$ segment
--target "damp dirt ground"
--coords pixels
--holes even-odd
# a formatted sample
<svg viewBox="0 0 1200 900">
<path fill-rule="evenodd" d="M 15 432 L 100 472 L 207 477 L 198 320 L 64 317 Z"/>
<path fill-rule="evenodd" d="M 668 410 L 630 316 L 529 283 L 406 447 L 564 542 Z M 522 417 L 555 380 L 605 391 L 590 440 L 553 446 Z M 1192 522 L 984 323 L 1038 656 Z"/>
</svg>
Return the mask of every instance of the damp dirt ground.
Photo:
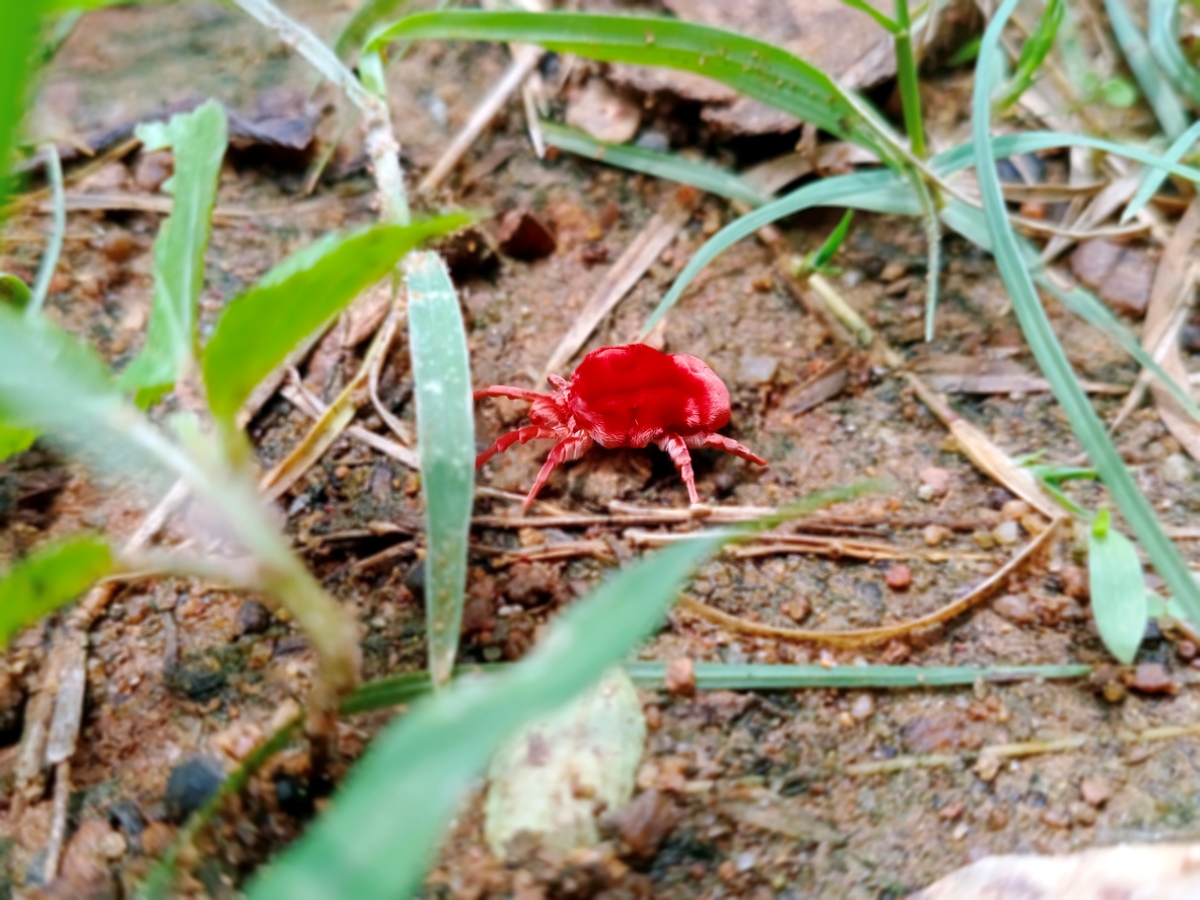
<svg viewBox="0 0 1200 900">
<path fill-rule="evenodd" d="M 660 792 L 651 818 L 675 823 L 663 836 L 648 825 L 565 860 L 535 851 L 499 862 L 484 850 L 476 793 L 463 805 L 423 894 L 428 897 L 897 898 L 983 855 L 1018 851 L 1056 853 L 1124 841 L 1196 839 L 1197 739 L 1131 743 L 1128 735 L 1195 722 L 1200 706 L 1187 644 L 1151 629 L 1139 660 L 1164 665 L 1176 692 L 1152 694 L 1081 682 L 990 684 L 948 690 L 642 693 L 650 729 L 638 790 Z M 774 625 L 832 630 L 871 627 L 927 614 L 979 583 L 1031 540 L 1036 527 L 1005 489 L 977 471 L 903 380 L 867 352 L 849 349 L 764 245 L 746 239 L 710 265 L 667 318 L 662 347 L 703 357 L 731 389 L 731 435 L 770 460 L 763 470 L 717 452 L 696 453 L 697 488 L 712 503 L 779 507 L 807 493 L 876 477 L 886 489 L 835 509 L 849 524 L 840 533 L 910 552 L 908 585 L 889 562 L 791 553 L 705 562 L 686 591 L 729 613 Z M 36 883 L 52 820 L 51 786 L 22 804 L 10 792 L 24 709 L 43 681 L 55 620 L 23 633 L 1 663 L 0 837 L 5 895 L 126 896 L 173 836 L 181 815 L 167 778 L 198 755 L 232 768 L 308 691 L 315 662 L 299 632 L 249 597 L 161 579 L 124 587 L 91 629 L 86 714 L 71 771 L 73 790 L 62 878 L 49 886 Z M 528 143 L 519 104 L 509 104 L 442 193 L 415 201 L 427 210 L 450 204 L 490 211 L 485 230 L 507 209 L 529 210 L 557 236 L 554 253 L 531 262 L 500 256 L 464 265 L 457 275 L 475 382 L 534 385 L 548 354 L 613 262 L 677 187 L 565 155 L 538 161 Z M 338 133 L 350 113 L 291 52 L 232 9 L 205 3 L 91 13 L 46 73 L 30 130 L 65 141 L 98 133 L 212 95 L 243 112 L 314 116 L 320 133 Z M 398 462 L 344 436 L 280 502 L 280 513 L 315 573 L 362 621 L 365 677 L 417 670 L 424 662 L 421 577 L 416 550 L 371 524 L 420 519 L 418 480 Z M 1010 579 L 996 597 L 940 628 L 882 646 L 843 651 L 738 635 L 677 611 L 639 654 L 643 659 L 742 662 L 904 663 L 924 666 L 1109 662 L 1088 612 L 1077 537 L 1067 532 Z M 936 341 L 921 343 L 926 258 L 922 229 L 910 220 L 857 216 L 833 283 L 911 363 L 992 352 L 1034 368 L 992 262 L 969 245 L 949 238 Z M 324 177 L 303 197 L 308 161 L 252 145 L 225 164 L 202 298 L 205 321 L 279 259 L 325 233 L 373 218 L 373 186 L 350 128 Z M 72 211 L 48 312 L 120 366 L 138 350 L 149 312 L 151 247 L 161 216 L 128 201 L 156 196 L 154 161 L 134 153 L 101 163 L 68 190 L 108 198 L 106 210 Z M 540 530 L 474 529 L 462 662 L 519 660 L 556 612 L 590 589 L 613 564 L 645 553 L 643 539 L 618 526 Z M 0 466 L 0 562 L 7 564 L 43 541 L 87 527 L 126 537 L 166 485 L 93 477 L 43 446 Z M 305 747 L 298 741 L 271 762 L 188 853 L 179 896 L 233 897 L 247 874 L 294 838 L 326 801 L 328 785 L 310 783 Z M 393 115 L 407 172 L 425 172 L 507 65 L 507 51 L 491 45 L 420 43 L 389 71 Z M 554 474 L 541 498 L 561 512 L 604 514 L 613 502 L 681 509 L 688 496 L 665 455 L 651 450 L 594 453 Z M 1080 449 L 1051 396 L 1035 392 L 951 396 L 952 406 L 1012 457 L 1042 451 L 1052 463 L 1077 463 Z M 1148 407 L 1117 432 L 1118 447 L 1168 527 L 1193 527 L 1200 508 L 1198 472 Z M 701 197 L 687 226 L 583 348 L 629 342 L 687 259 L 732 212 L 724 201 Z M 1135 367 L 1086 327 L 1052 308 L 1056 329 L 1082 377 L 1108 384 L 1132 384 Z M 734 165 L 788 150 L 787 142 L 719 142 L 684 103 L 663 131 Z M 249 426 L 264 468 L 285 456 L 309 421 L 276 395 Z M 32 276 L 49 217 L 26 207 L 0 233 L 0 268 Z M 330 400 L 357 368 L 363 348 L 326 340 L 301 372 L 313 392 Z M 520 494 L 532 483 L 546 449 L 537 443 L 509 450 L 481 471 L 480 484 Z M 973 753 L 986 746 L 1087 735 L 1085 746 L 976 770 Z M 405 421 L 414 415 L 406 347 L 400 340 L 383 375 L 382 399 Z M 376 713 L 341 722 L 335 780 L 389 716 Z M 801 253 L 818 247 L 839 213 L 822 211 L 786 222 L 786 239 Z M 519 403 L 480 404 L 476 425 L 480 446 L 522 419 Z M 349 13 L 349 4 L 287 3 L 287 8 L 328 38 Z M 607 550 L 575 558 L 525 563 L 521 549 L 589 539 Z M 944 764 L 849 775 L 848 767 L 936 754 Z M 813 403 L 812 378 L 834 364 L 847 367 L 839 388 Z M 480 498 L 478 514 L 512 514 L 518 504 L 496 496 Z M 930 89 L 961 98 L 961 77 L 948 75 Z M 1122 397 L 1100 395 L 1097 410 L 1111 417 Z M 1085 484 L 1074 496 L 1094 506 L 1102 494 Z M 398 552 L 375 565 L 357 563 L 394 545 Z M 383 430 L 368 406 L 359 424 Z M 941 563 L 921 558 L 933 546 L 947 554 Z M 1194 567 L 1200 547 L 1180 543 Z"/>
</svg>

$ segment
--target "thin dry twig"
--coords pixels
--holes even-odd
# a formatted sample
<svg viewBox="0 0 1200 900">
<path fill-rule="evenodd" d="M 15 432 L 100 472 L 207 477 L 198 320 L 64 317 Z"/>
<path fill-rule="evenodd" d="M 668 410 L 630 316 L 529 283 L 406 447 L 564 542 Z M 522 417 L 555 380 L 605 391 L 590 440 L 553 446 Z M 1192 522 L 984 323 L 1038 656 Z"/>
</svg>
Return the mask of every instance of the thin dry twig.
<svg viewBox="0 0 1200 900">
<path fill-rule="evenodd" d="M 733 632 L 787 641 L 813 643 L 846 648 L 852 648 L 876 645 L 942 624 L 960 615 L 989 597 L 1003 586 L 1015 572 L 1048 544 L 1062 518 L 1055 518 L 1047 528 L 985 581 L 962 597 L 925 616 L 904 622 L 876 628 L 831 632 L 773 627 L 745 620 L 721 611 L 686 595 L 680 597 L 679 608 L 715 623 Z"/>
</svg>

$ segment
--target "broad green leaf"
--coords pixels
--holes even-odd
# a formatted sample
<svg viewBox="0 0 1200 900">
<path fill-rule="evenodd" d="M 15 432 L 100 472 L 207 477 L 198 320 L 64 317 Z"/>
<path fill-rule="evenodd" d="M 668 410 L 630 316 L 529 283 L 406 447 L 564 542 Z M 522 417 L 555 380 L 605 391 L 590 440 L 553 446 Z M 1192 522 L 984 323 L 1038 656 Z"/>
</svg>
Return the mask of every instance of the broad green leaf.
<svg viewBox="0 0 1200 900">
<path fill-rule="evenodd" d="M 43 6 L 42 0 L 0 1 L 0 210 L 8 194 L 8 163 L 14 142 L 14 135 L 23 115 L 27 96 L 26 92 Z"/>
<path fill-rule="evenodd" d="M 1102 509 L 1088 532 L 1088 567 L 1092 612 L 1102 640 L 1114 657 L 1124 664 L 1132 663 L 1145 632 L 1149 609 L 1142 567 L 1136 548 L 1128 538 L 1111 525 L 1107 509 Z"/>
<path fill-rule="evenodd" d="M 109 573 L 114 566 L 108 543 L 96 537 L 77 537 L 42 548 L 16 564 L 6 573 L 0 574 L 0 650 L 4 647 L 17 631 L 34 623 L 47 614 L 74 600 L 98 579 Z"/>
<path fill-rule="evenodd" d="M 679 543 L 614 575 L 588 597 L 564 613 L 529 657 L 500 674 L 462 680 L 418 705 L 378 736 L 344 783 L 325 816 L 248 887 L 249 900 L 391 900 L 409 896 L 419 888 L 445 826 L 471 779 L 478 775 L 499 743 L 528 721 L 555 710 L 589 686 L 656 626 L 692 566 L 719 546 L 725 535 Z"/>
<path fill-rule="evenodd" d="M 32 292 L 25 282 L 15 275 L 8 273 L 0 273 L 0 303 L 4 303 L 17 310 L 22 311 L 27 307 L 32 297 Z"/>
<path fill-rule="evenodd" d="M 361 229 L 341 237 L 324 239 L 292 256 L 267 274 L 257 286 L 234 299 L 225 310 L 203 354 L 202 368 L 211 410 L 231 428 L 237 410 L 257 384 L 278 365 L 296 345 L 348 305 L 365 288 L 386 276 L 407 252 L 427 239 L 445 234 L 471 221 L 467 214 L 451 214 L 406 226 L 380 225 Z"/>
<path fill-rule="evenodd" d="M 1134 195 L 1126 206 L 1121 218 L 1122 223 L 1129 221 L 1154 195 L 1166 180 L 1167 174 L 1164 170 L 1155 168 L 1146 170 Z M 1200 121 L 1196 121 L 1172 143 L 1163 157 L 1167 160 L 1177 163 L 1200 139 Z"/>
<path fill-rule="evenodd" d="M 718 196 L 741 201 L 757 207 L 769 202 L 769 198 L 739 176 L 710 164 L 688 159 L 678 155 L 653 151 L 630 145 L 608 143 L 597 140 L 586 133 L 547 121 L 541 121 L 540 125 L 547 144 L 618 167 L 693 186 Z"/>
<path fill-rule="evenodd" d="M 1200 71 L 1190 63 L 1180 48 L 1178 32 L 1178 14 L 1179 0 L 1150 0 L 1148 12 L 1148 33 L 1150 48 L 1160 68 L 1183 94 L 1190 98 L 1193 104 L 1200 106 Z"/>
<path fill-rule="evenodd" d="M 37 431 L 32 429 L 9 425 L 0 422 L 0 461 L 27 450 L 37 438 Z"/>
<path fill-rule="evenodd" d="M 1123 0 L 1105 0 L 1104 4 L 1114 36 L 1138 84 L 1154 112 L 1164 133 L 1173 140 L 1183 133 L 1187 126 L 1187 115 L 1171 85 L 1159 69 L 1144 37 L 1134 24 Z"/>
<path fill-rule="evenodd" d="M 395 40 L 444 39 L 511 41 L 541 45 L 550 50 L 603 61 L 665 66 L 706 76 L 829 132 L 875 150 L 884 159 L 894 160 L 902 156 L 896 136 L 882 119 L 865 102 L 846 91 L 822 71 L 776 46 L 715 28 L 663 18 L 554 13 L 452 11 L 414 14 L 372 33 L 366 48 L 374 51 Z"/>
<path fill-rule="evenodd" d="M 458 647 L 466 575 L 467 547 L 474 493 L 475 450 L 473 401 L 467 346 L 460 305 L 446 267 L 435 252 L 411 253 L 404 265 L 408 302 L 409 338 L 417 416 L 417 447 L 421 464 L 421 485 L 426 523 L 425 596 L 429 665 L 435 684 L 445 684 L 450 678 Z"/>
<path fill-rule="evenodd" d="M 1032 84 L 1037 71 L 1054 44 L 1056 36 L 1066 14 L 1066 3 L 1062 0 L 1049 0 L 1047 5 L 1033 34 L 1028 37 L 1022 46 L 1018 61 L 1013 76 L 997 104 L 999 110 L 1005 110 L 1014 103 Z"/>
<path fill-rule="evenodd" d="M 1159 574 L 1194 621 L 1200 621 L 1200 592 L 1185 562 L 1163 530 L 1145 496 L 1141 493 L 1082 389 L 1042 307 L 1008 219 L 1007 210 L 996 171 L 990 131 L 990 80 L 987 75 L 997 50 L 1000 34 L 1018 0 L 1004 0 L 985 32 L 977 65 L 973 101 L 973 127 L 977 174 L 994 255 L 1026 339 L 1071 424 L 1073 430 Z"/>
<path fill-rule="evenodd" d="M 646 722 L 636 688 L 624 670 L 616 668 L 565 707 L 530 723 L 506 740 L 494 755 L 488 773 L 488 789 L 484 809 L 484 836 L 492 853 L 503 860 L 511 841 L 522 833 L 536 835 L 542 846 L 564 853 L 598 843 L 597 813 L 601 810 L 617 811 L 631 800 L 646 738 Z"/>
<path fill-rule="evenodd" d="M 140 125 L 136 133 L 148 150 L 172 149 L 174 160 L 174 174 L 162 187 L 173 196 L 171 214 L 164 220 L 154 243 L 153 260 L 154 283 L 151 316 L 144 348 L 119 377 L 122 387 L 136 391 L 138 404 L 144 407 L 160 399 L 193 361 L 197 346 L 197 307 L 204 276 L 204 258 L 211 231 L 211 215 L 215 203 L 220 170 L 227 144 L 226 115 L 221 105 L 211 100 L 191 112 L 176 115 L 167 122 Z"/>
</svg>

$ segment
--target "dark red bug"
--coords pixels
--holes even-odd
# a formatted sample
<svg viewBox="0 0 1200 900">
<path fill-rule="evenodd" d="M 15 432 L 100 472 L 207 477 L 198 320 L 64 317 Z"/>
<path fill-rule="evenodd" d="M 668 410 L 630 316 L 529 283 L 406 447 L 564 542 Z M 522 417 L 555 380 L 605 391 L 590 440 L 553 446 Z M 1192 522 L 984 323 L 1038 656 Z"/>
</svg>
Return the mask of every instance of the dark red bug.
<svg viewBox="0 0 1200 900">
<path fill-rule="evenodd" d="M 477 470 L 490 458 L 515 444 L 543 438 L 557 440 L 522 505 L 527 509 L 556 466 L 581 457 L 594 443 L 606 448 L 658 446 L 669 454 L 685 482 L 691 504 L 699 503 L 689 449 L 712 448 L 727 451 L 761 466 L 768 462 L 739 443 L 715 432 L 730 421 L 729 391 L 718 376 L 700 359 L 686 354 L 665 354 L 642 343 L 601 348 L 586 355 L 569 380 L 553 374 L 548 379 L 554 390 L 547 394 L 498 384 L 475 392 L 475 399 L 498 396 L 531 401 L 529 419 L 533 424 L 507 433 L 476 457 Z"/>
</svg>

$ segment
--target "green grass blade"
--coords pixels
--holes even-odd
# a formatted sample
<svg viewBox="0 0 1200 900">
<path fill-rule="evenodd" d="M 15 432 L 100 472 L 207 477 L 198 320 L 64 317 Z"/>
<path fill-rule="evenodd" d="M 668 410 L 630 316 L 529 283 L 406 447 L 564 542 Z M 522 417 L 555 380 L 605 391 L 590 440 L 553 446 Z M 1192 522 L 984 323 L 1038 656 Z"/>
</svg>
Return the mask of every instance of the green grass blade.
<svg viewBox="0 0 1200 900">
<path fill-rule="evenodd" d="M 511 41 L 541 45 L 551 50 L 603 61 L 663 66 L 701 74 L 831 133 L 875 150 L 885 160 L 897 157 L 895 139 L 885 134 L 886 125 L 859 100 L 851 97 L 822 71 L 773 45 L 714 28 L 669 19 L 565 13 L 484 12 L 458 11 L 414 14 L 372 33 L 366 48 L 373 51 L 395 40 L 440 39 Z"/>
<path fill-rule="evenodd" d="M 290 257 L 266 275 L 258 285 L 233 300 L 224 312 L 203 354 L 202 368 L 212 414 L 232 430 L 235 413 L 249 394 L 301 341 L 349 304 L 360 292 L 392 271 L 404 254 L 427 239 L 448 233 L 472 220 L 465 214 L 452 214 L 406 226 L 380 225 L 361 229 L 344 236 L 324 239 Z"/>
<path fill-rule="evenodd" d="M 1200 184 L 1200 169 L 1169 161 L 1162 156 L 1132 145 L 1127 145 L 1087 135 L 1058 132 L 1026 132 L 1017 134 L 998 136 L 992 139 L 993 154 L 998 158 L 1076 146 L 1086 147 L 1131 159 L 1150 167 L 1157 168 Z M 942 178 L 974 164 L 976 152 L 974 141 L 948 149 L 930 159 L 930 168 Z"/>
<path fill-rule="evenodd" d="M 73 538 L 42 548 L 14 565 L 8 572 L 0 574 L 0 651 L 17 631 L 34 623 L 44 616 L 75 599 L 97 580 L 110 572 L 113 566 L 112 555 L 108 544 L 99 538 L 87 536 Z"/>
<path fill-rule="evenodd" d="M 1005 0 L 986 29 L 977 66 L 973 100 L 973 126 L 979 183 L 996 261 L 1028 343 L 1080 441 L 1123 514 L 1160 575 L 1192 618 L 1200 622 L 1200 592 L 1187 566 L 1157 520 L 1152 507 L 1136 485 L 1079 384 L 1041 306 L 1030 274 L 1023 263 L 1018 243 L 1007 217 L 1007 210 L 996 171 L 990 132 L 990 71 L 1002 29 L 1018 0 Z"/>
<path fill-rule="evenodd" d="M 1195 105 L 1200 105 L 1200 71 L 1188 61 L 1179 46 L 1178 27 L 1178 0 L 1150 0 L 1148 12 L 1148 35 L 1150 48 L 1160 69 L 1166 73 L 1178 90 L 1189 98 Z"/>
<path fill-rule="evenodd" d="M 1167 172 L 1162 169 L 1155 168 L 1146 170 L 1134 195 L 1126 206 L 1120 220 L 1122 224 L 1130 220 L 1154 195 L 1166 180 Z M 1169 147 L 1163 158 L 1177 163 L 1200 138 L 1200 121 L 1196 121 Z"/>
<path fill-rule="evenodd" d="M 1187 115 L 1170 83 L 1159 70 L 1144 37 L 1134 24 L 1123 0 L 1105 0 L 1104 6 L 1109 18 L 1113 33 L 1134 76 L 1155 114 L 1164 133 L 1173 140 L 1183 133 L 1187 126 Z"/>
<path fill-rule="evenodd" d="M 425 595 L 429 667 L 436 685 L 444 685 L 451 676 L 459 640 L 466 575 L 467 549 L 474 489 L 475 449 L 473 402 L 467 345 L 459 301 L 444 264 L 435 252 L 412 253 L 405 261 L 405 279 L 408 295 L 409 340 L 416 402 L 417 433 L 426 524 Z"/>
<path fill-rule="evenodd" d="M 872 6 L 865 0 L 840 0 L 843 4 L 869 16 L 892 35 L 897 35 L 901 30 L 900 24 Z"/>
<path fill-rule="evenodd" d="M 378 736 L 341 788 L 327 813 L 248 888 L 249 900 L 390 900 L 411 895 L 420 885 L 443 830 L 469 781 L 482 770 L 495 746 L 520 726 L 561 706 L 591 684 L 656 626 L 689 571 L 723 540 L 717 537 L 679 543 L 614 575 L 588 597 L 563 614 L 542 643 L 526 659 L 498 675 L 466 679 L 417 706 Z"/>
<path fill-rule="evenodd" d="M 828 178 L 809 184 L 738 219 L 721 229 L 700 248 L 685 267 L 647 321 L 642 333 L 643 338 L 677 301 L 692 280 L 706 265 L 727 248 L 762 227 L 788 215 L 817 206 L 839 206 L 882 212 L 916 214 L 921 210 L 911 186 L 890 170 L 878 170 Z"/>
<path fill-rule="evenodd" d="M 687 159 L 677 155 L 648 150 L 629 145 L 601 142 L 583 132 L 546 121 L 541 121 L 540 126 L 548 145 L 622 168 L 693 186 L 718 196 L 745 202 L 756 207 L 769 202 L 769 197 L 735 174 L 710 164 Z"/>
<path fill-rule="evenodd" d="M 1032 84 L 1036 73 L 1054 44 L 1058 31 L 1066 14 L 1066 3 L 1062 0 L 1049 0 L 1034 32 L 1023 44 L 1013 76 L 997 103 L 997 108 L 1002 111 L 1011 106 Z"/>
<path fill-rule="evenodd" d="M 26 315 L 31 318 L 41 314 L 60 257 L 66 230 L 66 213 L 61 160 L 54 142 L 49 142 L 45 145 L 47 179 L 51 192 L 53 215 L 51 231 L 44 250 L 26 308 Z"/>
<path fill-rule="evenodd" d="M 1033 274 L 1035 282 L 1053 295 L 1076 315 L 1101 331 L 1128 353 L 1160 383 L 1167 389 L 1186 412 L 1200 422 L 1200 408 L 1185 389 L 1172 379 L 1150 353 L 1146 351 L 1133 333 L 1121 323 L 1115 314 L 1090 291 L 1078 287 L 1068 290 L 1062 289 L 1049 278 L 1046 272 L 1034 269 Z"/>
<path fill-rule="evenodd" d="M 394 16 L 400 9 L 408 4 L 411 0 L 365 0 L 340 32 L 334 44 L 334 49 L 339 58 L 346 59 L 352 51 L 357 50 L 363 43 L 370 31 L 382 22 Z"/>
<path fill-rule="evenodd" d="M 14 137 L 24 112 L 27 86 L 30 74 L 43 6 L 39 0 L 22 0 L 22 2 L 0 2 L 0 209 L 3 209 L 8 192 L 9 181 L 8 177 L 10 154 L 14 145 Z"/>
<path fill-rule="evenodd" d="M 197 308 L 204 275 L 204 259 L 211 232 L 211 215 L 216 199 L 218 179 L 227 144 L 227 126 L 224 108 L 211 100 L 191 112 L 172 117 L 168 122 L 141 125 L 136 132 L 147 150 L 171 149 L 174 157 L 174 174 L 162 187 L 173 196 L 171 214 L 163 221 L 154 243 L 153 258 L 154 285 L 151 316 L 144 348 L 119 377 L 122 386 L 135 391 L 138 404 L 144 407 L 157 401 L 193 363 L 197 349 Z"/>
<path fill-rule="evenodd" d="M 1145 582 L 1137 550 L 1131 541 L 1110 524 L 1108 510 L 1103 508 L 1088 531 L 1088 569 L 1092 611 L 1100 636 L 1108 649 L 1118 661 L 1128 665 L 1133 662 L 1144 635 L 1149 612 Z"/>
</svg>

